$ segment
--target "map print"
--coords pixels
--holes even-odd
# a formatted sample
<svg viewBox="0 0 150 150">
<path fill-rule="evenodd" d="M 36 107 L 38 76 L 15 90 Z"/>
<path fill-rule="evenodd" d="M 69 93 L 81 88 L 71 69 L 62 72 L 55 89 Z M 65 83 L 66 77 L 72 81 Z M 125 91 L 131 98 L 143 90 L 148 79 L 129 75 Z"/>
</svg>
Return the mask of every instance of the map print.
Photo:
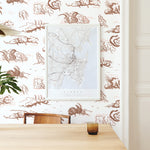
<svg viewBox="0 0 150 150">
<path fill-rule="evenodd" d="M 99 63 L 99 58 L 100 58 L 98 54 L 100 50 L 98 46 L 98 26 L 94 25 L 65 25 L 57 26 L 48 26 L 47 41 L 47 71 L 48 89 L 48 93 L 55 93 L 55 97 L 59 95 L 62 99 L 62 95 L 60 95 L 59 91 L 66 97 L 71 96 L 71 98 L 84 95 L 85 97 L 85 91 L 93 91 L 99 89 L 99 67 L 98 69 Z"/>
</svg>

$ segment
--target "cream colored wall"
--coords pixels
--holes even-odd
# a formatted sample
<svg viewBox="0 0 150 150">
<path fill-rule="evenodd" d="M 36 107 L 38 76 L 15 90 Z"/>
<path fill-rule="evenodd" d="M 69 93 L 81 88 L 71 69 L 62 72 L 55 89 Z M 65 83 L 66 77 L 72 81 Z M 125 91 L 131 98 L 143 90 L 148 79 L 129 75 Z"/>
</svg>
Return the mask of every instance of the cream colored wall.
<svg viewBox="0 0 150 150">
<path fill-rule="evenodd" d="M 130 49 L 130 72 L 131 70 L 130 79 L 130 112 L 130 150 L 149 150 L 150 148 L 150 141 L 149 143 L 150 135 L 150 128 L 149 130 L 150 118 L 149 116 L 150 112 L 150 21 L 149 17 L 150 11 L 149 5 L 150 7 L 150 1 L 148 0 L 133 0 L 131 6 L 131 10 L 130 15 L 132 15 L 131 26 L 131 32 L 134 34 L 131 37 L 130 42 L 132 46 Z"/>
</svg>

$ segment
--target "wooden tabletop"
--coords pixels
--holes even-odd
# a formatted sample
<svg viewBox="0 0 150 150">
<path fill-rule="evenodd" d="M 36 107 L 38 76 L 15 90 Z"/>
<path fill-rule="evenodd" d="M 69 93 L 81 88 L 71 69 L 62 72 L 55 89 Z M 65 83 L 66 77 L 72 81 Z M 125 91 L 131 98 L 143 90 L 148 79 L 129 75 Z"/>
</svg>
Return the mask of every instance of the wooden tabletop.
<svg viewBox="0 0 150 150">
<path fill-rule="evenodd" d="M 25 124 L 27 125 L 0 125 L 0 150 L 126 150 L 126 149 L 113 130 L 109 125 L 99 125 L 99 131 L 98 135 L 88 135 L 87 131 L 86 130 L 86 124 L 45 124 L 37 124 L 31 125 Z"/>
</svg>

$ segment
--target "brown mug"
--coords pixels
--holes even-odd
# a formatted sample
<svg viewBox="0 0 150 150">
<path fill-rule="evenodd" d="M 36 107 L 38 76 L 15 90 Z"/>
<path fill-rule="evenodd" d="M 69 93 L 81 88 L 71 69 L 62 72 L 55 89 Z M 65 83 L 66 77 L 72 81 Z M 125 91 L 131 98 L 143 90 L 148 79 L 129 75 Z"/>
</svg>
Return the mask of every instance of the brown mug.
<svg viewBox="0 0 150 150">
<path fill-rule="evenodd" d="M 88 122 L 87 125 L 87 130 L 88 134 L 93 135 L 97 135 L 98 131 L 98 123 L 90 122 Z"/>
</svg>

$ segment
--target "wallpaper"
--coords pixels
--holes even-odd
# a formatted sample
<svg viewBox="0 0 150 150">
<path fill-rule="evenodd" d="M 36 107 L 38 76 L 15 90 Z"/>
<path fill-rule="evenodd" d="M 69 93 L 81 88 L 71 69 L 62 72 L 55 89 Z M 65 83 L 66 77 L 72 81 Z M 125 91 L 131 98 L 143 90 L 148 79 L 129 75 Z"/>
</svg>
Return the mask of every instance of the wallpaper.
<svg viewBox="0 0 150 150">
<path fill-rule="evenodd" d="M 0 38 L 0 65 L 2 65 L 2 71 L 6 71 L 17 78 L 19 86 L 21 87 L 22 91 L 19 95 L 6 93 L 0 96 L 0 123 L 18 123 L 23 124 L 23 116 L 24 112 L 56 113 L 61 114 L 67 114 L 71 115 L 71 123 L 83 123 L 91 121 L 95 121 L 99 123 L 107 123 L 114 127 L 117 133 L 120 134 L 120 52 L 121 54 L 120 45 L 120 0 L 0 0 L 0 24 L 6 25 L 22 32 L 19 36 L 11 36 Z M 100 64 L 101 70 L 101 99 L 96 101 L 53 101 L 44 99 L 46 91 L 45 87 L 46 77 L 45 79 L 46 71 L 46 50 L 45 43 L 46 39 L 45 34 L 45 24 L 100 24 L 100 29 L 101 33 L 100 36 L 101 52 Z"/>
</svg>

